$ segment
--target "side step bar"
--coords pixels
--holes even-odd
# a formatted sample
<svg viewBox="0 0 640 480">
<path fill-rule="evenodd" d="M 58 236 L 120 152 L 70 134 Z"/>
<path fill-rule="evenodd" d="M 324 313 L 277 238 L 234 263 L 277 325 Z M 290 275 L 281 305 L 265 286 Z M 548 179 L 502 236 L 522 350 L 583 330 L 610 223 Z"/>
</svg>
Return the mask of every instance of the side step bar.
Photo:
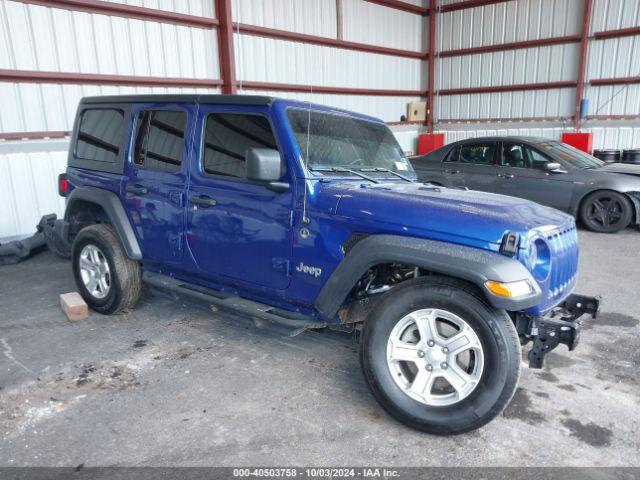
<svg viewBox="0 0 640 480">
<path fill-rule="evenodd" d="M 276 327 L 276 329 L 287 336 L 295 336 L 308 329 L 315 329 L 327 327 L 327 323 L 306 315 L 291 312 L 227 293 L 192 284 L 169 276 L 147 271 L 143 272 L 143 282 L 162 290 L 167 290 L 180 295 L 188 296 L 207 303 L 226 311 L 242 315 L 251 318 L 258 327 L 265 326 L 259 320 L 263 320 Z"/>
</svg>

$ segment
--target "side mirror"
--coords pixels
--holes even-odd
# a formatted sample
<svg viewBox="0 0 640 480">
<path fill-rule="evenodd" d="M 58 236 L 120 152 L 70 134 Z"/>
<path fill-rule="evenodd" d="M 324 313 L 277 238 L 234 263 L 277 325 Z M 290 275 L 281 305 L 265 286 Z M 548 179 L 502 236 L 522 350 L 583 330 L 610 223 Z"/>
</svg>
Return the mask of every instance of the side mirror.
<svg viewBox="0 0 640 480">
<path fill-rule="evenodd" d="M 245 155 L 245 179 L 266 183 L 267 187 L 275 191 L 284 191 L 289 188 L 289 184 L 277 181 L 281 178 L 283 170 L 283 162 L 280 154 L 276 149 L 256 148 L 248 149 Z"/>
<path fill-rule="evenodd" d="M 562 168 L 561 164 L 556 162 L 546 162 L 544 165 L 544 169 L 549 172 L 557 172 L 561 170 Z"/>
</svg>

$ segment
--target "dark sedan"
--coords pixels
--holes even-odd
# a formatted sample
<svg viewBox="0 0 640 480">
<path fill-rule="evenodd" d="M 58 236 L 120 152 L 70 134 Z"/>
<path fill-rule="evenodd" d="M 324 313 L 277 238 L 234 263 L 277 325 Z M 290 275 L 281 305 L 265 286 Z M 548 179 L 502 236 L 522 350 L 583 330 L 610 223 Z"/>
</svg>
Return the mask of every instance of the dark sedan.
<svg viewBox="0 0 640 480">
<path fill-rule="evenodd" d="M 640 217 L 640 165 L 626 164 L 609 164 L 563 143 L 543 138 L 523 137 L 488 137 L 464 140 L 449 144 L 426 155 L 413 158 L 411 162 L 420 180 L 449 187 L 462 187 L 524 198 L 568 212 L 581 220 L 587 228 L 599 232 L 613 233 L 625 228 L 631 223 L 638 224 Z"/>
</svg>

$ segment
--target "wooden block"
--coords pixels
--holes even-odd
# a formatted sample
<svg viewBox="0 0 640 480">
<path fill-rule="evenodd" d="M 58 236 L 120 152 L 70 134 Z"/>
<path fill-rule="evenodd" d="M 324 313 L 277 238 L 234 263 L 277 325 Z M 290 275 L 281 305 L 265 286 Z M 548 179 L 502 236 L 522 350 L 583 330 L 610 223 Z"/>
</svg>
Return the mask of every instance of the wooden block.
<svg viewBox="0 0 640 480">
<path fill-rule="evenodd" d="M 78 292 L 71 292 L 60 295 L 60 304 L 61 308 L 65 313 L 70 321 L 76 321 L 83 320 L 88 318 L 88 306 Z"/>
<path fill-rule="evenodd" d="M 422 101 L 412 102 L 408 103 L 407 108 L 407 121 L 426 121 L 426 110 L 427 106 L 426 102 Z"/>
</svg>

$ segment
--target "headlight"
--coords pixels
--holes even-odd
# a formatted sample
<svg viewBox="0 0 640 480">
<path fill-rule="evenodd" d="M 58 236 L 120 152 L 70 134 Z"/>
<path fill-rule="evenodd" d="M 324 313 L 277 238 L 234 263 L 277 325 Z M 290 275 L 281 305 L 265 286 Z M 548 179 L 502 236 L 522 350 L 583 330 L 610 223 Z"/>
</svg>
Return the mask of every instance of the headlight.
<svg viewBox="0 0 640 480">
<path fill-rule="evenodd" d="M 490 280 L 485 283 L 486 288 L 492 293 L 497 296 L 508 298 L 517 298 L 529 295 L 535 293 L 535 289 L 528 280 L 524 280 L 513 282 L 499 282 Z"/>
</svg>

